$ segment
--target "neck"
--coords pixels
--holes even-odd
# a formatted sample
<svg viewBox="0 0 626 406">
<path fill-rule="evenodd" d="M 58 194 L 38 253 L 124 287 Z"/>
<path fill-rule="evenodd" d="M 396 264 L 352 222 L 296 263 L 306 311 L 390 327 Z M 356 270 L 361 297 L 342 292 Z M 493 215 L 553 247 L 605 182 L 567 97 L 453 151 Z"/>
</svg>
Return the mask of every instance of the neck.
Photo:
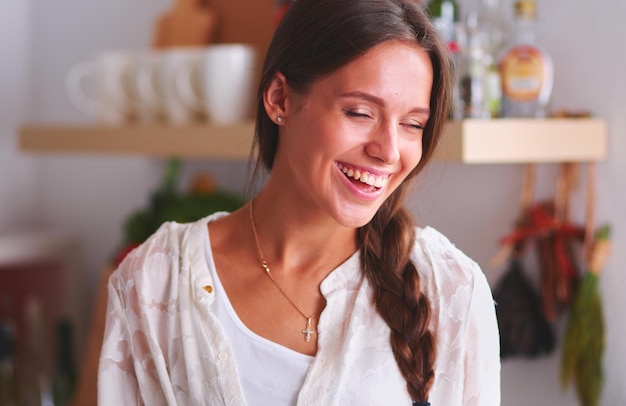
<svg viewBox="0 0 626 406">
<path fill-rule="evenodd" d="M 276 204 L 277 199 L 273 199 L 262 192 L 251 202 L 253 206 L 253 215 L 259 242 L 264 258 L 271 266 L 273 272 L 313 272 L 317 270 L 323 274 L 331 271 L 351 256 L 356 250 L 356 230 L 340 226 L 335 223 L 303 212 L 299 209 L 284 207 Z"/>
</svg>

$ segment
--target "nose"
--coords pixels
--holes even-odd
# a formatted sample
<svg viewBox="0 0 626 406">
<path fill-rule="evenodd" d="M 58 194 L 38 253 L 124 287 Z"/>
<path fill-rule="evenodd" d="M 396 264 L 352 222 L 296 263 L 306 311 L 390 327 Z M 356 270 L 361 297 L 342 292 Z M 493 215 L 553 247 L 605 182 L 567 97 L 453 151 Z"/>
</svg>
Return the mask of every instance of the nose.
<svg viewBox="0 0 626 406">
<path fill-rule="evenodd" d="M 391 123 L 386 123 L 373 130 L 370 138 L 365 146 L 365 150 L 368 155 L 381 161 L 386 164 L 394 164 L 399 160 L 400 156 L 399 146 L 398 142 L 399 138 L 398 130 L 397 126 Z"/>
</svg>

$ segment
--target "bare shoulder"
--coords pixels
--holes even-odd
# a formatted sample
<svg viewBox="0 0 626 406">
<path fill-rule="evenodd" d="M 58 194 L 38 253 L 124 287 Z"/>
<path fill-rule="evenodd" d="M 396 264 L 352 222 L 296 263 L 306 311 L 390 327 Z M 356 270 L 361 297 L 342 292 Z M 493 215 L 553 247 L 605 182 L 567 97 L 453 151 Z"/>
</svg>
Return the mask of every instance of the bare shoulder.
<svg viewBox="0 0 626 406">
<path fill-rule="evenodd" d="M 207 224 L 211 248 L 214 256 L 228 255 L 238 248 L 245 239 L 248 228 L 248 221 L 244 210 L 240 209 L 226 216 L 221 216 L 210 221 Z"/>
<path fill-rule="evenodd" d="M 211 257 L 217 273 L 223 284 L 226 289 L 239 285 L 240 279 L 246 274 L 246 270 L 254 269 L 257 264 L 257 252 L 252 248 L 254 244 L 247 211 L 240 208 L 227 216 L 223 216 L 208 223 L 209 247 Z"/>
</svg>

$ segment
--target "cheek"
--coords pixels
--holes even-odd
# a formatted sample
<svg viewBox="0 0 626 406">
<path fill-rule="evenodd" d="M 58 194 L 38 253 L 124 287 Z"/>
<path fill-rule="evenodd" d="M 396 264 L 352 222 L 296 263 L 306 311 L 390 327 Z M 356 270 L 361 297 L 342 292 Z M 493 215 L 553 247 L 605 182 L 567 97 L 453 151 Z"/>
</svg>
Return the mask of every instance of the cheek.
<svg viewBox="0 0 626 406">
<path fill-rule="evenodd" d="M 285 154 L 293 169 L 297 168 L 297 170 L 303 174 L 319 174 L 322 169 L 323 164 L 337 147 L 339 140 L 321 124 L 309 121 L 300 123 L 296 126 L 291 127 L 289 133 L 284 134 L 285 142 Z"/>
<path fill-rule="evenodd" d="M 335 121 L 325 120 L 310 120 L 298 128 L 298 134 L 297 147 L 304 157 L 323 159 L 322 156 L 328 158 L 332 158 L 346 149 L 349 149 L 354 141 L 347 129 L 341 127 L 341 123 Z"/>
<path fill-rule="evenodd" d="M 408 142 L 405 149 L 403 153 L 404 169 L 409 173 L 414 170 L 421 160 L 422 156 L 422 143 L 421 139 L 417 141 Z"/>
</svg>

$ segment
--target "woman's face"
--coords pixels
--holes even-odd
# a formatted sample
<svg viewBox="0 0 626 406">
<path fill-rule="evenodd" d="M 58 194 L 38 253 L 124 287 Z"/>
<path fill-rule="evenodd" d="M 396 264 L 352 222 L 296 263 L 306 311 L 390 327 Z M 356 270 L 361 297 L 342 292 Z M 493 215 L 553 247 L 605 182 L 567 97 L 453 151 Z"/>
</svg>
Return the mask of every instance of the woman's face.
<svg viewBox="0 0 626 406">
<path fill-rule="evenodd" d="M 302 210 L 320 211 L 345 227 L 360 227 L 369 222 L 384 201 L 403 181 L 421 160 L 423 130 L 429 117 L 430 96 L 433 77 L 431 61 L 425 51 L 417 46 L 399 42 L 388 42 L 380 45 L 335 72 L 316 81 L 305 95 L 290 94 L 280 130 L 279 146 L 271 175 L 277 175 L 283 185 L 295 193 L 293 203 Z"/>
</svg>

